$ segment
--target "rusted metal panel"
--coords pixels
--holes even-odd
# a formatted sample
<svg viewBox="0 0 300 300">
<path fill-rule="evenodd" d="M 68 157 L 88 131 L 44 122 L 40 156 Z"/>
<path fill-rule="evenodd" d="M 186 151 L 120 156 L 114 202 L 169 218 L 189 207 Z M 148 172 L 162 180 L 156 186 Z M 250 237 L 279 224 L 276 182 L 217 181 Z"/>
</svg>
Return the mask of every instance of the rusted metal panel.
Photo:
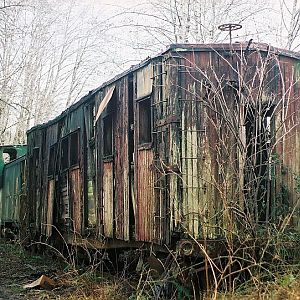
<svg viewBox="0 0 300 300">
<path fill-rule="evenodd" d="M 73 207 L 72 211 L 73 231 L 77 233 L 81 233 L 82 229 L 82 198 L 82 192 L 81 194 L 82 188 L 82 182 L 80 176 L 80 170 L 81 169 L 77 168 L 76 169 L 70 170 L 70 198 L 72 202 L 71 202 Z"/>
<path fill-rule="evenodd" d="M 113 187 L 114 189 L 113 182 L 114 184 L 113 169 L 113 162 L 104 162 L 103 165 L 103 180 L 102 178 L 103 194 L 102 198 L 103 200 L 103 217 L 104 233 L 105 237 L 109 237 L 113 238 L 114 234 L 114 192 Z"/>
</svg>

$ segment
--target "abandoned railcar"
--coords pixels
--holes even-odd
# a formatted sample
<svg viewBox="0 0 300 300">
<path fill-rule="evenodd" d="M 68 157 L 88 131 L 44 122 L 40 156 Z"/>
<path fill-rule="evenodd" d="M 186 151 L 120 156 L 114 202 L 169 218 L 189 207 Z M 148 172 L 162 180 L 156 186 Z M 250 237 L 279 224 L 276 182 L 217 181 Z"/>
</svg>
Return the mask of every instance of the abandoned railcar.
<svg viewBox="0 0 300 300">
<path fill-rule="evenodd" d="M 26 169 L 26 145 L 5 145 L 0 147 L 0 222 L 1 228 L 8 228 L 17 230 L 19 228 L 20 220 L 20 207 L 25 199 L 26 187 L 26 181 L 25 177 Z"/>
<path fill-rule="evenodd" d="M 165 52 L 141 63 L 95 89 L 52 121 L 35 127 L 28 131 L 28 198 L 24 214 L 24 226 L 30 229 L 31 237 L 51 239 L 59 230 L 69 241 L 89 240 L 100 247 L 133 247 L 140 244 L 171 245 L 179 241 L 190 239 L 199 241 L 220 239 L 270 224 L 296 229 L 299 225 L 298 202 L 300 166 L 299 131 L 299 54 L 274 48 L 264 44 L 236 43 L 235 44 L 173 45 Z"/>
</svg>

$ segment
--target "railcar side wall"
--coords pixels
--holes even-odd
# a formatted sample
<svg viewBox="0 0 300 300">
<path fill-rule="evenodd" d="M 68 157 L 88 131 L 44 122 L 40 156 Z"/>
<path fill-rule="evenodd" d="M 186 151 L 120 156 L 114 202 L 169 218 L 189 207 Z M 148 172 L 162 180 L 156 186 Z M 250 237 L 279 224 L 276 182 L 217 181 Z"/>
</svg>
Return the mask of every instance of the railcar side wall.
<svg viewBox="0 0 300 300">
<path fill-rule="evenodd" d="M 299 160 L 299 61 L 295 58 L 283 56 L 268 50 L 220 49 L 201 48 L 195 49 L 173 49 L 110 82 L 87 96 L 56 119 L 29 131 L 28 136 L 28 179 L 27 224 L 35 236 L 52 237 L 57 229 L 68 235 L 75 233 L 101 240 L 151 242 L 168 245 L 181 238 L 214 239 L 254 229 L 259 225 L 273 223 L 298 228 Z"/>
</svg>

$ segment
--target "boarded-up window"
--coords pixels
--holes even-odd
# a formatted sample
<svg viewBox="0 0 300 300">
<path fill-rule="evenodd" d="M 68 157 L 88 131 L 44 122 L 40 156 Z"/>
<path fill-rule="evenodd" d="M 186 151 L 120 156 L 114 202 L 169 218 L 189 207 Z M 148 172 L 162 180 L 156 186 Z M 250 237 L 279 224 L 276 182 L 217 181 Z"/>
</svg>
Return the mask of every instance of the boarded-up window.
<svg viewBox="0 0 300 300">
<path fill-rule="evenodd" d="M 147 98 L 142 100 L 138 102 L 139 122 L 139 144 L 150 143 L 152 142 L 152 136 L 151 115 L 151 101 L 149 97 Z"/>
<path fill-rule="evenodd" d="M 48 166 L 48 176 L 50 176 L 54 174 L 55 170 L 56 155 L 56 151 L 57 147 L 56 144 L 55 144 L 50 147 L 49 159 Z"/>
<path fill-rule="evenodd" d="M 70 167 L 75 166 L 79 164 L 79 137 L 78 130 L 70 135 L 70 142 L 69 140 L 70 146 Z"/>
<path fill-rule="evenodd" d="M 68 151 L 69 153 L 68 141 L 68 137 L 64 138 L 63 137 L 61 144 L 61 166 L 63 170 L 67 169 L 69 166 L 69 156 Z"/>
<path fill-rule="evenodd" d="M 112 119 L 112 115 L 110 114 L 103 118 L 103 155 L 105 156 L 109 156 L 113 154 L 113 134 Z"/>
</svg>

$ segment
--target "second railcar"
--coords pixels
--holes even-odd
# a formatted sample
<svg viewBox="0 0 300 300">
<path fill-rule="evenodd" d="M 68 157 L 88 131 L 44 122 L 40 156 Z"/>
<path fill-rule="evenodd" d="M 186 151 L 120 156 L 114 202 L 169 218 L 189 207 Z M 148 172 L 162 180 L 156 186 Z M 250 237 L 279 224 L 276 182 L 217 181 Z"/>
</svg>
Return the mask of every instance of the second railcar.
<svg viewBox="0 0 300 300">
<path fill-rule="evenodd" d="M 9 228 L 18 231 L 20 224 L 20 211 L 21 205 L 25 202 L 26 194 L 26 146 L 22 145 L 12 145 L 8 146 L 0 146 L 0 167 L 1 177 L 0 200 L 0 222 L 2 228 Z"/>
</svg>

